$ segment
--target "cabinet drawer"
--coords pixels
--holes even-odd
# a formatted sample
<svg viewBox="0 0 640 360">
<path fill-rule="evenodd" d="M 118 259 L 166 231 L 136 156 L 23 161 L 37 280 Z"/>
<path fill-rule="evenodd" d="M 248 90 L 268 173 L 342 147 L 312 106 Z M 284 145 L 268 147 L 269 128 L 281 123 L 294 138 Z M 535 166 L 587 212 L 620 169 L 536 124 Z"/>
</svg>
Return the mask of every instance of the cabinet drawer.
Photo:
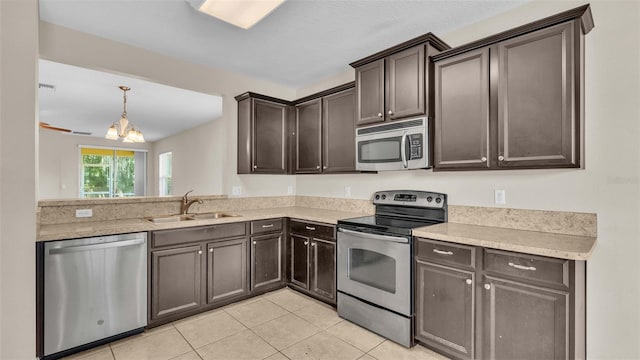
<svg viewBox="0 0 640 360">
<path fill-rule="evenodd" d="M 476 248 L 469 246 L 455 244 L 427 239 L 418 238 L 416 245 L 417 245 L 416 256 L 426 260 L 431 260 L 436 262 L 467 267 L 475 268 L 475 260 Z"/>
<path fill-rule="evenodd" d="M 328 239 L 335 240 L 335 227 L 328 225 L 322 225 L 317 223 L 305 222 L 293 220 L 290 223 L 290 228 L 292 233 Z"/>
<path fill-rule="evenodd" d="M 562 286 L 563 287 L 569 287 L 569 260 L 542 257 L 531 255 L 488 249 L 484 249 L 484 257 L 485 271 L 529 281 Z"/>
<path fill-rule="evenodd" d="M 251 224 L 251 234 L 259 234 L 263 233 L 281 231 L 283 227 L 283 218 L 277 218 L 275 219 L 271 219 L 252 221 Z"/>
<path fill-rule="evenodd" d="M 156 231 L 152 233 L 152 241 L 151 245 L 153 248 L 201 241 L 206 240 L 245 236 L 246 234 L 246 222 L 216 225 L 202 227 L 184 228 L 168 230 Z"/>
</svg>

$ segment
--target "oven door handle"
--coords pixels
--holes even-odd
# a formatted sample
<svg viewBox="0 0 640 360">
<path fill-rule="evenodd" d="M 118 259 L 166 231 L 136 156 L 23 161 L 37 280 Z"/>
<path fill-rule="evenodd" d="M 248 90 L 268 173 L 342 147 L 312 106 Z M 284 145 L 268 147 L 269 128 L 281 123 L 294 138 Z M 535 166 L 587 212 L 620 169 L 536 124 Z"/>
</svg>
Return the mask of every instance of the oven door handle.
<svg viewBox="0 0 640 360">
<path fill-rule="evenodd" d="M 406 146 L 407 136 L 408 138 L 407 132 L 404 132 L 402 136 L 401 143 L 401 154 L 403 166 L 405 169 L 408 168 L 408 164 L 406 150 Z"/>
<path fill-rule="evenodd" d="M 375 234 L 362 232 L 339 228 L 338 231 L 355 236 L 364 238 L 389 242 L 404 243 L 409 243 L 409 239 L 404 237 L 400 237 L 384 235 Z"/>
</svg>

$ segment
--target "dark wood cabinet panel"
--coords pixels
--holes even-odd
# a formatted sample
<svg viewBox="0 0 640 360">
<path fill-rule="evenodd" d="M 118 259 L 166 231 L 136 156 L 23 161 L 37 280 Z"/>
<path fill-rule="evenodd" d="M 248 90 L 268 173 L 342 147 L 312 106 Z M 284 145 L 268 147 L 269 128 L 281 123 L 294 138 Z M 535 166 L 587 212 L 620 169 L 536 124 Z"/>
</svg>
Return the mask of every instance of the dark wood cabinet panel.
<svg viewBox="0 0 640 360">
<path fill-rule="evenodd" d="M 282 271 L 282 233 L 273 234 L 251 237 L 251 291 L 279 283 L 283 282 Z"/>
<path fill-rule="evenodd" d="M 385 64 L 384 59 L 381 59 L 356 68 L 356 125 L 363 125 L 384 120 L 385 92 Z"/>
<path fill-rule="evenodd" d="M 323 166 L 322 170 L 324 173 L 339 172 L 350 172 L 355 171 L 355 92 L 353 88 L 334 94 L 323 97 L 322 123 L 323 131 Z"/>
<path fill-rule="evenodd" d="M 151 277 L 150 281 L 151 291 L 151 319 L 158 319 L 194 309 L 200 307 L 204 302 L 201 281 L 203 274 L 203 247 L 198 244 L 172 249 L 151 251 Z"/>
<path fill-rule="evenodd" d="M 215 242 L 207 245 L 207 302 L 210 303 L 220 302 L 228 298 L 236 297 L 248 294 L 248 265 L 247 261 L 248 255 L 247 238 L 228 240 Z"/>
<path fill-rule="evenodd" d="M 295 139 L 296 145 L 296 156 L 295 173 L 321 173 L 322 153 L 321 154 L 322 139 L 322 99 L 316 99 L 297 105 L 296 106 L 296 134 Z"/>
<path fill-rule="evenodd" d="M 335 303 L 336 299 L 336 247 L 334 242 L 311 238 L 310 265 L 311 272 L 310 291 L 326 299 L 330 302 Z"/>
<path fill-rule="evenodd" d="M 385 59 L 386 63 L 386 110 L 385 119 L 392 120 L 425 114 L 425 45 L 421 45 L 390 55 Z"/>
<path fill-rule="evenodd" d="M 565 359 L 569 357 L 568 345 L 569 341 L 568 320 L 570 316 L 569 309 L 569 293 L 541 288 L 515 282 L 505 281 L 487 277 L 484 282 L 484 303 L 486 307 L 484 311 L 484 359 Z"/>
<path fill-rule="evenodd" d="M 475 333 L 475 272 L 461 270 L 418 260 L 416 264 L 416 312 L 417 316 L 416 329 L 416 338 L 446 353 L 462 359 L 475 359 L 475 353 L 474 339 Z"/>
<path fill-rule="evenodd" d="M 255 173 L 280 173 L 282 174 L 287 172 L 287 144 L 288 140 L 287 131 L 287 106 L 285 105 L 259 99 L 253 99 L 254 103 L 254 114 L 252 124 L 252 153 L 253 167 L 252 171 Z"/>
<path fill-rule="evenodd" d="M 309 289 L 309 239 L 298 235 L 292 234 L 289 242 L 291 258 L 290 259 L 290 282 L 304 289 Z"/>
<path fill-rule="evenodd" d="M 435 64 L 435 159 L 434 166 L 435 170 L 444 169 L 486 169 L 489 165 L 490 135 L 489 122 L 489 48 L 483 48 L 440 61 Z"/>
<path fill-rule="evenodd" d="M 568 22 L 502 42 L 497 45 L 498 69 L 498 145 L 499 167 L 576 166 L 579 155 L 575 143 L 579 138 L 577 133 L 574 109 L 575 99 L 575 82 L 574 51 L 579 51 L 574 48 L 574 22 Z"/>
</svg>

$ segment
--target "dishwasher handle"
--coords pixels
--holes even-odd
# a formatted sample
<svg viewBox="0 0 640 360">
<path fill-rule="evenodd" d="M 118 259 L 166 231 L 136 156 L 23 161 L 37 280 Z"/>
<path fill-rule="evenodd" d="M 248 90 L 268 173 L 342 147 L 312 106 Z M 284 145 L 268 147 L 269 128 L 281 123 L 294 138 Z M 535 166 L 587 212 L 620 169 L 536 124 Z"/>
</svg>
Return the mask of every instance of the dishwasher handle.
<svg viewBox="0 0 640 360">
<path fill-rule="evenodd" d="M 73 246 L 49 249 L 49 254 L 51 255 L 68 253 L 89 251 L 113 248 L 130 246 L 144 244 L 145 239 L 135 239 L 131 240 L 128 240 L 112 242 L 93 244 Z"/>
</svg>

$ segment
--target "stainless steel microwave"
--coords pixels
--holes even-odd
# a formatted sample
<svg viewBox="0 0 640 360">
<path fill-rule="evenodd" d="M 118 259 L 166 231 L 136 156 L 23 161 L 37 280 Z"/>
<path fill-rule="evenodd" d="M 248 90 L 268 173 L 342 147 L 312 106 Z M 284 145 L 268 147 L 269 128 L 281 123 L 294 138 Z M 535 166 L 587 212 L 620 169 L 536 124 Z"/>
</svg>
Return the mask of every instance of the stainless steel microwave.
<svg viewBox="0 0 640 360">
<path fill-rule="evenodd" d="M 376 171 L 399 170 L 426 168 L 430 167 L 429 154 L 428 117 L 421 117 L 406 120 L 357 128 L 356 135 L 356 170 L 363 171 Z"/>
</svg>

